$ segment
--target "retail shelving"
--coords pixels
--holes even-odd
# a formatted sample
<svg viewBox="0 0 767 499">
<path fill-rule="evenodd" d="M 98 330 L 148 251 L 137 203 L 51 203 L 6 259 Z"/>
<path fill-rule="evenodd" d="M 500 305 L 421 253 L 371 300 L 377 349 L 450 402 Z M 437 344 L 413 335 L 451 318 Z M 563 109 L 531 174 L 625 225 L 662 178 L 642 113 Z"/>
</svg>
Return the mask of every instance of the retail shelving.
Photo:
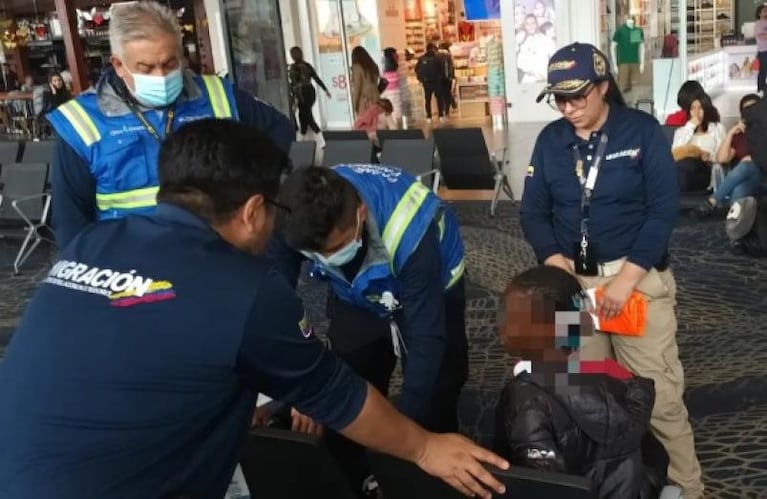
<svg viewBox="0 0 767 499">
<path fill-rule="evenodd" d="M 734 15 L 733 0 L 688 0 L 686 15 L 687 37 L 688 53 L 702 53 L 719 47 L 721 36 L 731 32 L 734 26 L 733 19 Z"/>
</svg>

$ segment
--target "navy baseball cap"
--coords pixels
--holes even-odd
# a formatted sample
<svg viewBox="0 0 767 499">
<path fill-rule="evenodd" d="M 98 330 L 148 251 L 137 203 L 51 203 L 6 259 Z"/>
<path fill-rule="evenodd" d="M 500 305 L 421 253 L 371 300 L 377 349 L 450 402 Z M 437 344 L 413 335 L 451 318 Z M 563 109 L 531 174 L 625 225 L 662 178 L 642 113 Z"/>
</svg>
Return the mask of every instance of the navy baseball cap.
<svg viewBox="0 0 767 499">
<path fill-rule="evenodd" d="M 549 59 L 547 86 L 537 97 L 536 102 L 540 102 L 545 96 L 551 94 L 567 96 L 577 96 L 583 93 L 590 84 L 609 79 L 610 75 L 609 61 L 603 53 L 591 44 L 575 42 L 560 49 Z"/>
</svg>

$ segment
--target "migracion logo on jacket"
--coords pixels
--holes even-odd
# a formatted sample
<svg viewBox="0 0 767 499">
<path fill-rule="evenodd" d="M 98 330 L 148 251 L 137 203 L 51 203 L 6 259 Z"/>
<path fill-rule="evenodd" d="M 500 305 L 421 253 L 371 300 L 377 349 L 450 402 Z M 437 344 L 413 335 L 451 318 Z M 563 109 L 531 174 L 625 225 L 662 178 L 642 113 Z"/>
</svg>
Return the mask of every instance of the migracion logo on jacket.
<svg viewBox="0 0 767 499">
<path fill-rule="evenodd" d="M 137 274 L 137 270 L 122 271 L 106 268 L 93 267 L 76 261 L 60 260 L 53 266 L 44 282 L 50 284 L 74 290 L 103 296 L 109 299 L 111 306 L 120 307 L 128 307 L 143 303 L 150 303 L 172 299 L 176 296 L 172 283 L 166 280 L 158 280 Z"/>
</svg>

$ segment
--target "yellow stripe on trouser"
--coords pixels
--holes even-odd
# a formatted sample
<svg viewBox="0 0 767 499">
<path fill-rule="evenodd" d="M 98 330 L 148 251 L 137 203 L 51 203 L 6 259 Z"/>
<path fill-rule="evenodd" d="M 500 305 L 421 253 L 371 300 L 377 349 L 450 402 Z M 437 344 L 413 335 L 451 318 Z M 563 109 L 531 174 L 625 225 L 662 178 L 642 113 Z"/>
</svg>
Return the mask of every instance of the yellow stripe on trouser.
<svg viewBox="0 0 767 499">
<path fill-rule="evenodd" d="M 222 82 L 218 77 L 211 75 L 203 75 L 202 78 L 206 86 L 215 117 L 220 119 L 231 118 L 232 114 L 228 99 Z"/>
<path fill-rule="evenodd" d="M 596 332 L 590 336 L 582 338 L 579 350 L 579 359 L 588 361 L 612 358 L 636 375 L 655 380 L 655 400 L 650 423 L 654 434 L 661 441 L 669 456 L 668 479 L 682 487 L 684 498 L 698 499 L 702 497 L 703 489 L 700 464 L 696 456 L 693 434 L 683 399 L 684 385 L 684 372 L 679 356 L 676 338 L 677 324 L 674 306 L 676 302 L 676 282 L 670 269 L 660 272 L 652 268 L 634 288 L 647 298 L 647 322 L 643 336 L 626 336 Z M 601 277 L 579 276 L 584 288 L 605 287 L 613 277 Z"/>
<path fill-rule="evenodd" d="M 159 187 L 149 187 L 145 188 L 108 194 L 96 193 L 97 208 L 102 211 L 113 209 L 132 209 L 155 206 L 156 204 L 156 197 Z"/>
<path fill-rule="evenodd" d="M 407 228 L 425 200 L 430 191 L 424 185 L 419 182 L 415 182 L 411 186 L 405 193 L 398 203 L 395 209 L 386 224 L 382 235 L 383 242 L 391 258 L 391 264 L 392 272 L 394 272 L 394 263 L 396 251 Z"/>
<path fill-rule="evenodd" d="M 75 100 L 71 100 L 63 105 L 59 106 L 58 110 L 63 114 L 72 125 L 87 147 L 97 142 L 101 137 L 99 131 L 91 119 L 79 103 Z"/>
</svg>

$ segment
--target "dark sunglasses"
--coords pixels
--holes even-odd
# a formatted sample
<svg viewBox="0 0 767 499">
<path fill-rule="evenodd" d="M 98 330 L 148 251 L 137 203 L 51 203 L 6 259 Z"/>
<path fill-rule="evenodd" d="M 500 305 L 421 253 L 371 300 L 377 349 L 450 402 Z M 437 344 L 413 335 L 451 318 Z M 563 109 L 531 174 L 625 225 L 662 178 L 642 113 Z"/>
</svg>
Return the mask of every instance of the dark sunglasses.
<svg viewBox="0 0 767 499">
<path fill-rule="evenodd" d="M 591 85 L 591 87 L 584 93 L 578 96 L 550 95 L 547 102 L 553 110 L 564 112 L 565 108 L 568 103 L 575 109 L 579 110 L 586 107 L 588 97 L 596 87 L 596 85 Z"/>
<path fill-rule="evenodd" d="M 288 214 L 291 214 L 292 212 L 291 208 L 270 198 L 264 195 L 264 199 L 266 203 L 271 205 L 283 211 Z"/>
</svg>

